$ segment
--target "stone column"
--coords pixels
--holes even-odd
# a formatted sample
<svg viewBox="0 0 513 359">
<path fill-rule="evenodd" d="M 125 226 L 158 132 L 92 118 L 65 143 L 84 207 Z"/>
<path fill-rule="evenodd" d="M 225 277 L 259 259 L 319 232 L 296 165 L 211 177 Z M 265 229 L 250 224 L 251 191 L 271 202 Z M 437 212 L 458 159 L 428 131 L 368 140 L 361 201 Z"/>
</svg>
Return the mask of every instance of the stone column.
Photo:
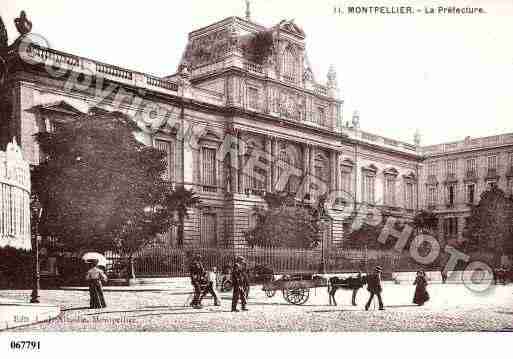
<svg viewBox="0 0 513 359">
<path fill-rule="evenodd" d="M 271 167 L 271 191 L 274 191 L 275 189 L 276 184 L 277 180 L 277 170 L 276 161 L 278 160 L 277 155 L 278 157 L 278 145 L 277 138 L 273 136 L 270 141 L 271 147 L 271 158 L 272 162 L 270 163 Z"/>
<path fill-rule="evenodd" d="M 230 186 L 231 188 L 231 192 L 235 193 L 239 192 L 239 166 L 240 168 L 239 159 L 239 147 L 240 139 L 239 132 L 237 129 L 233 137 L 233 145 L 230 150 L 231 169 L 231 182 Z"/>
<path fill-rule="evenodd" d="M 335 150 L 331 150 L 330 153 L 330 165 L 329 163 L 330 169 L 330 183 L 329 187 L 331 191 L 333 191 L 337 189 L 337 174 L 336 169 L 337 157 L 337 153 Z"/>
<path fill-rule="evenodd" d="M 272 192 L 272 166 L 273 162 L 272 149 L 272 140 L 270 136 L 266 136 L 265 139 L 265 147 L 266 157 L 268 168 L 266 172 L 266 191 L 268 192 Z"/>
<path fill-rule="evenodd" d="M 311 149 L 310 145 L 306 144 L 303 144 L 303 181 L 302 183 L 304 187 L 303 190 L 304 190 L 304 194 L 306 194 L 310 192 L 309 190 L 310 182 L 308 178 L 308 175 L 310 171 L 310 155 Z"/>
<path fill-rule="evenodd" d="M 244 153 L 244 143 L 241 139 L 241 131 L 237 131 L 237 165 L 238 163 L 237 172 L 237 182 L 238 186 L 237 186 L 239 194 L 244 192 L 243 173 L 243 167 L 244 165 L 242 159 L 242 153 Z"/>
</svg>

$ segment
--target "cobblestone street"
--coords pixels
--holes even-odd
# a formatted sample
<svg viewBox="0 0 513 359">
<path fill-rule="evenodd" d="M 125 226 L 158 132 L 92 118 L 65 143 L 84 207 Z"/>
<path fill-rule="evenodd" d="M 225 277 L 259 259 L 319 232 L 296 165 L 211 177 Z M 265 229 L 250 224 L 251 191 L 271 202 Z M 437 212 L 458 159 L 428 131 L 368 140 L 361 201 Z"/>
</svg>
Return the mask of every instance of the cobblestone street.
<svg viewBox="0 0 513 359">
<path fill-rule="evenodd" d="M 102 310 L 88 310 L 88 291 L 43 290 L 40 301 L 61 306 L 63 311 L 60 316 L 52 321 L 18 328 L 14 331 L 492 331 L 513 330 L 513 286 L 497 286 L 487 295 L 476 294 L 459 284 L 433 284 L 428 287 L 432 299 L 423 308 L 411 304 L 414 289 L 412 285 L 386 283 L 384 289 L 385 311 L 378 311 L 374 304 L 367 313 L 363 307 L 369 293 L 365 289 L 358 292 L 358 307 L 349 306 L 351 293 L 347 291 L 339 291 L 337 295 L 338 307 L 328 306 L 328 298 L 325 287 L 311 290 L 310 300 L 304 306 L 296 306 L 286 303 L 280 292 L 268 299 L 259 287 L 253 287 L 250 295 L 248 312 L 230 313 L 231 293 L 221 293 L 222 307 L 214 307 L 211 298 L 204 299 L 204 308 L 198 311 L 186 306 L 189 294 L 182 291 L 106 291 L 108 307 Z M 28 300 L 30 291 L 0 291 L 0 297 Z"/>
</svg>

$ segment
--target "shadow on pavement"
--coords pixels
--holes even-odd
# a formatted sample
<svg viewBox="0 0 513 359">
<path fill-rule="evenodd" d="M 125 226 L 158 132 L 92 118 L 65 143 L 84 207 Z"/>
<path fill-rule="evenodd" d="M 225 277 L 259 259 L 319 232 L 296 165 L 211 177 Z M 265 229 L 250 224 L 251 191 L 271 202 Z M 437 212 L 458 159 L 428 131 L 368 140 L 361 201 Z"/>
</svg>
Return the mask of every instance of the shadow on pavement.
<svg viewBox="0 0 513 359">
<path fill-rule="evenodd" d="M 78 310 L 86 310 L 91 308 L 87 306 L 83 306 L 85 307 L 74 307 L 62 309 L 61 312 L 75 311 Z"/>
</svg>

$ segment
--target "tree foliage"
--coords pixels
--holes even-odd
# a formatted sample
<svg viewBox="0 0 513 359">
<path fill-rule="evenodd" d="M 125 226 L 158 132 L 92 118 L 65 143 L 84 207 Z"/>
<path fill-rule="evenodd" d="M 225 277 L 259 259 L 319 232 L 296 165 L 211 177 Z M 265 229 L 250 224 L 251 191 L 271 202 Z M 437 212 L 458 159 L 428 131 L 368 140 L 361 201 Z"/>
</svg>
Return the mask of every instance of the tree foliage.
<svg viewBox="0 0 513 359">
<path fill-rule="evenodd" d="M 465 236 L 468 240 L 467 247 L 474 250 L 494 251 L 498 257 L 503 253 L 513 253 L 513 201 L 510 197 L 506 196 L 504 192 L 496 186 L 493 186 L 482 193 L 479 204 L 471 208 L 471 215 L 467 220 L 467 224 L 465 230 Z"/>
<path fill-rule="evenodd" d="M 267 208 L 255 207 L 254 212 L 256 223 L 255 227 L 246 233 L 247 242 L 251 246 L 280 247 L 295 248 L 313 248 L 319 245 L 320 241 L 319 231 L 320 229 L 315 210 L 309 206 L 298 202 L 290 195 L 286 193 L 268 193 L 264 198 L 267 204 Z"/>
<path fill-rule="evenodd" d="M 421 232 L 425 233 L 427 232 L 431 232 L 436 230 L 438 226 L 438 219 L 436 215 L 431 211 L 421 210 L 415 216 L 413 220 L 413 224 L 415 228 L 416 228 Z"/>
<path fill-rule="evenodd" d="M 126 253 L 132 253 L 152 239 L 156 234 L 166 232 L 173 223 L 170 214 L 173 208 L 171 185 L 162 178 L 166 166 L 163 153 L 155 148 L 146 146 L 136 141 L 133 133 L 139 129 L 130 119 L 111 115 L 84 116 L 69 123 L 63 124 L 57 132 L 37 134 L 37 139 L 46 158 L 33 171 L 33 188 L 43 209 L 39 229 L 41 234 L 55 237 L 68 248 L 94 250 L 115 250 Z"/>
</svg>

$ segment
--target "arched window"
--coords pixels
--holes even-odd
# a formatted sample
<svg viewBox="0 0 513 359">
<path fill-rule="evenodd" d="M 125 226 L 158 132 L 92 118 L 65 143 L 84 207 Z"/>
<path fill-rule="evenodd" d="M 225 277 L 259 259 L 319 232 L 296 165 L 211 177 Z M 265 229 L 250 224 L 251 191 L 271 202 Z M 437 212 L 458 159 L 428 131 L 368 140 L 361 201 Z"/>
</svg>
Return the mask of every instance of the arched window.
<svg viewBox="0 0 513 359">
<path fill-rule="evenodd" d="M 289 46 L 285 49 L 283 57 L 283 63 L 282 68 L 283 78 L 288 81 L 295 82 L 297 81 L 298 70 L 299 66 L 298 59 L 295 52 L 293 48 Z"/>
<path fill-rule="evenodd" d="M 300 178 L 296 176 L 291 174 L 291 170 L 283 166 L 283 163 L 296 168 L 300 168 L 299 163 L 299 156 L 296 150 L 293 146 L 288 146 L 280 151 L 278 155 L 279 162 L 277 165 L 277 181 L 281 181 L 280 179 L 282 175 L 289 176 L 285 185 L 284 188 L 277 188 L 278 191 L 281 190 L 293 193 L 295 193 L 299 190 Z M 282 165 L 279 164 L 282 163 Z"/>
<path fill-rule="evenodd" d="M 314 175 L 318 178 L 327 183 L 329 179 L 329 175 L 328 160 L 327 158 L 321 155 L 317 155 L 315 159 L 314 170 Z"/>
</svg>

